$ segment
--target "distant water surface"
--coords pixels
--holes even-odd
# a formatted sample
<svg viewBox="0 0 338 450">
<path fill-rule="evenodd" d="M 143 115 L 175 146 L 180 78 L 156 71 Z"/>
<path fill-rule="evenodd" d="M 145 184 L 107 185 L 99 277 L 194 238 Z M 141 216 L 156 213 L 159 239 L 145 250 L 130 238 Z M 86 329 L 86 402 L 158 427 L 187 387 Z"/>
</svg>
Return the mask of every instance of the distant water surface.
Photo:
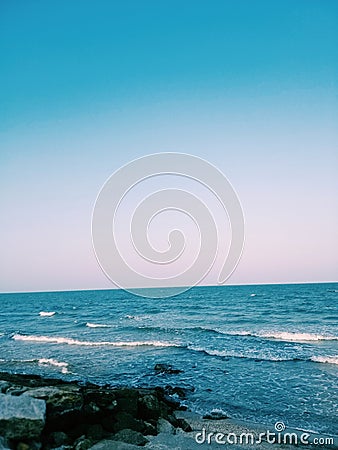
<svg viewBox="0 0 338 450">
<path fill-rule="evenodd" d="M 282 421 L 288 426 L 336 434 L 338 419 L 338 283 L 317 284 L 202 287 L 194 288 L 176 297 L 164 299 L 150 299 L 137 297 L 120 290 L 8 294 L 0 294 L 0 371 L 31 373 L 92 381 L 104 384 L 159 385 L 178 385 L 196 389 L 188 395 L 187 403 L 194 410 L 203 413 L 216 408 L 224 410 L 232 417 L 269 424 Z M 168 363 L 184 372 L 176 375 L 156 374 L 153 369 L 156 363 Z"/>
</svg>

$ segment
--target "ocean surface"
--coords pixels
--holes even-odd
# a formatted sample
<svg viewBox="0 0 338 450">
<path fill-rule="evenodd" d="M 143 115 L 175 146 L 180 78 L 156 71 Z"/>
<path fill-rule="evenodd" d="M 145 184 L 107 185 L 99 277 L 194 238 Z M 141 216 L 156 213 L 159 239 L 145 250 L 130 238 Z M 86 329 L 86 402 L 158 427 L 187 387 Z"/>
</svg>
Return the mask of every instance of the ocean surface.
<svg viewBox="0 0 338 450">
<path fill-rule="evenodd" d="M 188 389 L 187 405 L 201 414 L 219 408 L 232 417 L 271 425 L 280 420 L 288 426 L 338 435 L 338 283 L 322 284 L 261 285 L 210 287 L 196 287 L 176 297 L 163 299 L 146 299 L 118 290 L 7 294 L 0 294 L 0 371 L 41 374 L 45 376 L 91 381 L 103 384 L 147 386 L 162 385 L 182 386 Z M 155 363 L 167 363 L 183 371 L 174 375 L 154 373 Z"/>
</svg>

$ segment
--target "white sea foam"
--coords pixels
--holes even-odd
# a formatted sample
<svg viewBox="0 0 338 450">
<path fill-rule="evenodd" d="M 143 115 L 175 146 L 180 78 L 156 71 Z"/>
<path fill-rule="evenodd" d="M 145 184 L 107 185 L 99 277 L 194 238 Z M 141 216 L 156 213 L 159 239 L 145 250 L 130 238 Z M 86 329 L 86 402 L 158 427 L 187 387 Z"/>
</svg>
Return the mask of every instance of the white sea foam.
<svg viewBox="0 0 338 450">
<path fill-rule="evenodd" d="M 188 349 L 195 351 L 204 353 L 208 355 L 213 356 L 229 358 L 236 358 L 251 359 L 263 361 L 271 361 L 275 362 L 286 361 L 291 361 L 295 359 L 293 358 L 283 357 L 271 355 L 263 355 L 251 353 L 233 351 L 223 350 L 217 350 L 207 349 L 200 347 L 188 346 Z"/>
<path fill-rule="evenodd" d="M 311 361 L 319 363 L 324 363 L 338 365 L 338 356 L 327 357 L 325 356 L 313 356 L 315 357 L 311 357 Z"/>
<path fill-rule="evenodd" d="M 284 332 L 265 332 L 257 334 L 258 337 L 263 337 L 263 338 L 279 340 L 283 341 L 300 342 L 323 341 L 327 341 L 338 340 L 338 336 L 334 336 L 311 333 Z"/>
<path fill-rule="evenodd" d="M 64 362 L 61 362 L 52 358 L 42 358 L 38 360 L 39 365 L 46 366 L 46 365 L 50 365 L 58 368 L 62 370 L 60 371 L 65 374 L 68 373 L 68 363 Z"/>
<path fill-rule="evenodd" d="M 102 324 L 93 323 L 87 322 L 86 325 L 87 327 L 92 328 L 110 328 L 110 325 Z"/>
<path fill-rule="evenodd" d="M 50 317 L 55 315 L 55 311 L 51 312 L 44 311 L 40 311 L 39 314 L 42 317 Z"/>
<path fill-rule="evenodd" d="M 125 347 L 152 346 L 155 347 L 177 347 L 181 346 L 178 344 L 160 341 L 118 341 L 114 342 L 108 341 L 83 341 L 71 338 L 46 336 L 28 335 L 14 334 L 12 339 L 19 341 L 24 341 L 46 343 L 65 344 L 69 345 L 90 346 L 102 346 Z"/>
</svg>

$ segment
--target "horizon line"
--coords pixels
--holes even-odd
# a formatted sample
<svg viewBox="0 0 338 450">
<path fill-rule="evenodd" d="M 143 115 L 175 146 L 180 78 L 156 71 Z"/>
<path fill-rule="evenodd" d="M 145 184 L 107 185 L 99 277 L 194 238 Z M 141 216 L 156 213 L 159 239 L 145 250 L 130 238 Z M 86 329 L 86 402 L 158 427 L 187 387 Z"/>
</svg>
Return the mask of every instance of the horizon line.
<svg viewBox="0 0 338 450">
<path fill-rule="evenodd" d="M 163 287 L 134 287 L 122 288 L 118 287 L 106 288 L 70 289 L 41 290 L 21 291 L 1 291 L 0 295 L 5 294 L 18 294 L 41 293 L 49 293 L 58 292 L 62 293 L 67 292 L 75 292 L 98 291 L 105 291 L 118 290 L 130 292 L 129 290 L 135 290 L 158 289 L 173 289 L 187 286 L 165 286 Z M 296 282 L 279 282 L 257 283 L 245 283 L 209 285 L 200 285 L 192 286 L 188 288 L 189 290 L 193 288 L 214 287 L 221 287 L 252 286 L 279 285 L 292 285 L 315 284 L 327 284 L 338 283 L 338 281 L 306 281 L 304 282 L 298 281 Z"/>
</svg>

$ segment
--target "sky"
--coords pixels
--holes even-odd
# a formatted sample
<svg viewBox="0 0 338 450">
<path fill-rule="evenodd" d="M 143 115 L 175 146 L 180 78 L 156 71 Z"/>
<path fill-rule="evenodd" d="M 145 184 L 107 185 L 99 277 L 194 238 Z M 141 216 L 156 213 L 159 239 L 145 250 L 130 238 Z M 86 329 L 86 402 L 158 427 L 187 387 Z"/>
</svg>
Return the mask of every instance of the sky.
<svg viewBox="0 0 338 450">
<path fill-rule="evenodd" d="M 0 292 L 114 288 L 100 269 L 93 250 L 91 234 L 91 217 L 97 194 L 108 177 L 121 166 L 144 155 L 161 152 L 183 152 L 206 159 L 226 175 L 239 196 L 245 216 L 245 245 L 241 261 L 227 284 L 337 281 L 338 265 L 337 151 L 338 137 L 338 3 L 333 0 L 265 0 L 161 1 L 33 1 L 4 1 L 0 2 L 0 189 L 1 217 Z M 163 221 L 153 230 L 157 244 L 161 247 Z M 215 285 L 215 270 L 203 282 Z"/>
</svg>

